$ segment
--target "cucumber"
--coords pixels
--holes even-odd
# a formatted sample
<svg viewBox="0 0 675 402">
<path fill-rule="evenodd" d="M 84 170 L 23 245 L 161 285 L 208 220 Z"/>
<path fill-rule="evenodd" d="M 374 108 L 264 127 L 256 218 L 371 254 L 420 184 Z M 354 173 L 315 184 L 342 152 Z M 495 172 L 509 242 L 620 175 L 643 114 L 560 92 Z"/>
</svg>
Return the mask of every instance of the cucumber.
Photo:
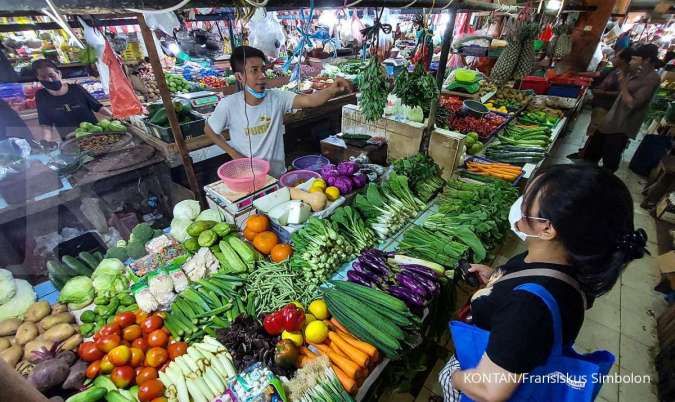
<svg viewBox="0 0 675 402">
<path fill-rule="evenodd" d="M 100 262 L 90 253 L 85 251 L 78 253 L 78 258 L 91 268 L 93 270 L 95 270 Z"/>
<path fill-rule="evenodd" d="M 50 280 L 53 284 L 56 289 L 61 290 L 65 284 L 65 282 L 62 282 L 59 277 L 54 276 L 50 271 L 48 274 L 49 281 Z"/>
<path fill-rule="evenodd" d="M 71 256 L 63 256 L 62 259 L 63 264 L 69 267 L 73 272 L 77 272 L 77 275 L 87 276 L 91 276 L 93 270 L 88 267 L 83 263 L 79 260 Z"/>
<path fill-rule="evenodd" d="M 99 251 L 97 251 L 93 253 L 94 256 L 99 262 L 104 259 L 104 255 Z"/>
<path fill-rule="evenodd" d="M 100 400 L 104 398 L 108 391 L 102 387 L 95 386 L 79 393 L 75 394 L 68 398 L 65 402 L 95 402 Z"/>
<path fill-rule="evenodd" d="M 46 264 L 50 279 L 56 284 L 57 282 L 62 284 L 61 287 L 72 277 L 75 276 L 69 269 L 60 263 L 56 261 L 49 260 Z"/>
</svg>

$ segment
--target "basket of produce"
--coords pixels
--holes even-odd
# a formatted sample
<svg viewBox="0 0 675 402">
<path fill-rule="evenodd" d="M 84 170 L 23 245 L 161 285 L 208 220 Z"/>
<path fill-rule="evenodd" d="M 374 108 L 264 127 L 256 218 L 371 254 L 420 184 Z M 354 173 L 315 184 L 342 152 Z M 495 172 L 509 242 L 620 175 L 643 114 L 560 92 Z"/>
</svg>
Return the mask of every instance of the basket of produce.
<svg viewBox="0 0 675 402">
<path fill-rule="evenodd" d="M 449 123 L 450 129 L 457 131 L 463 134 L 467 134 L 471 132 L 477 133 L 481 141 L 486 142 L 500 130 L 509 120 L 507 117 L 491 112 L 490 112 L 482 117 L 477 117 L 470 115 L 463 116 L 459 114 L 456 114 L 449 119 Z"/>
<path fill-rule="evenodd" d="M 123 133 L 127 132 L 127 127 L 121 122 L 117 120 L 110 120 L 104 119 L 95 124 L 88 122 L 82 122 L 78 128 L 72 133 L 67 136 L 70 137 L 82 137 L 90 134 L 103 133 Z"/>
<path fill-rule="evenodd" d="M 60 147 L 62 154 L 67 155 L 87 154 L 91 156 L 96 156 L 120 150 L 127 146 L 132 141 L 133 137 L 128 133 L 96 133 L 68 140 L 62 143 Z"/>
<path fill-rule="evenodd" d="M 270 169 L 270 162 L 257 158 L 240 158 L 227 162 L 220 166 L 217 172 L 219 177 L 231 190 L 244 193 L 249 193 L 264 186 L 267 181 L 267 175 Z"/>
<path fill-rule="evenodd" d="M 164 107 L 160 102 L 149 105 L 148 110 L 150 118 L 145 120 L 146 126 L 152 135 L 168 143 L 173 143 L 175 140 L 168 119 L 168 115 Z M 205 119 L 197 116 L 192 113 L 191 106 L 187 103 L 176 101 L 174 104 L 174 108 L 179 121 L 182 134 L 184 139 L 188 139 L 204 135 L 204 131 Z"/>
</svg>

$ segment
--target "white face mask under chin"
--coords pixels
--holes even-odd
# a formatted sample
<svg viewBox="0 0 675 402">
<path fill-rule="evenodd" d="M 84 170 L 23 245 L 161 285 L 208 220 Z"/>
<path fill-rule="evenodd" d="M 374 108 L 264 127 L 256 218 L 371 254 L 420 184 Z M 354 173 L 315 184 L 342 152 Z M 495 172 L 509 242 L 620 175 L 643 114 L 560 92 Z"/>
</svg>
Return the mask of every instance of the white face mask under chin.
<svg viewBox="0 0 675 402">
<path fill-rule="evenodd" d="M 523 241 L 526 241 L 528 237 L 535 238 L 539 238 L 542 236 L 535 235 L 531 235 L 523 232 L 519 230 L 516 224 L 523 219 L 522 208 L 523 198 L 521 195 L 512 205 L 509 212 L 509 220 L 511 227 L 511 229 L 515 235 Z M 545 221 L 548 219 L 532 217 L 531 219 Z"/>
</svg>

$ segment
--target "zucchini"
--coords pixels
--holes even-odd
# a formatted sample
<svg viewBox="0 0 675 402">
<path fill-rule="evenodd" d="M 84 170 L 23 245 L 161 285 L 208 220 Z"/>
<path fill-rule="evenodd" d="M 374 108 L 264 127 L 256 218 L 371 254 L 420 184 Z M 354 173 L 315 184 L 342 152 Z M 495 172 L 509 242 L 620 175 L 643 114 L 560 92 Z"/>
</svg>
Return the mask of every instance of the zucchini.
<svg viewBox="0 0 675 402">
<path fill-rule="evenodd" d="M 229 236 L 227 239 L 228 243 L 233 250 L 237 253 L 241 260 L 247 267 L 252 268 L 256 260 L 256 256 L 254 252 L 249 245 L 244 242 L 236 236 Z"/>
<path fill-rule="evenodd" d="M 95 257 L 90 253 L 85 251 L 78 253 L 78 258 L 91 268 L 92 270 L 96 269 L 99 263 Z"/>
<path fill-rule="evenodd" d="M 231 246 L 228 241 L 223 241 L 219 242 L 219 246 L 224 257 L 228 263 L 230 269 L 234 272 L 247 272 L 247 267 L 235 251 Z"/>
<path fill-rule="evenodd" d="M 87 276 L 91 276 L 93 270 L 88 267 L 83 263 L 79 260 L 71 256 L 62 256 L 62 263 L 69 267 L 72 271 L 77 272 L 77 275 Z"/>
<path fill-rule="evenodd" d="M 99 251 L 97 251 L 93 253 L 94 257 L 99 261 L 99 263 L 104 259 L 104 255 Z"/>
<path fill-rule="evenodd" d="M 68 398 L 65 402 L 95 402 L 100 400 L 104 398 L 107 393 L 107 389 L 99 386 L 95 386 L 86 390 L 73 395 Z"/>
</svg>

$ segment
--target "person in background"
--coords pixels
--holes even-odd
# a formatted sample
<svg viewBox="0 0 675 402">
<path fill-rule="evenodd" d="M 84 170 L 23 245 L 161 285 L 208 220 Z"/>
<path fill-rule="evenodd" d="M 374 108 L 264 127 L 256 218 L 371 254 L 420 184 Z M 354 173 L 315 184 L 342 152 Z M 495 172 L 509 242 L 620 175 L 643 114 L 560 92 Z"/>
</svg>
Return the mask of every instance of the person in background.
<svg viewBox="0 0 675 402">
<path fill-rule="evenodd" d="M 107 117 L 112 117 L 111 111 L 105 107 L 80 85 L 63 82 L 61 73 L 54 63 L 46 59 L 39 59 L 32 63 L 32 69 L 43 88 L 37 91 L 36 100 L 39 124 L 43 127 L 43 139 L 54 142 L 59 142 L 76 129 L 83 122 L 98 123 L 95 111 Z"/>
<path fill-rule="evenodd" d="M 475 264 L 469 268 L 485 286 L 471 297 L 471 319 L 474 326 L 489 332 L 489 341 L 483 351 L 475 344 L 455 344 L 455 350 L 464 350 L 465 354 L 482 356 L 476 367 L 462 370 L 457 357 L 453 356 L 439 374 L 445 402 L 459 401 L 460 393 L 476 401 L 507 401 L 519 387 L 523 375 L 547 364 L 554 346 L 553 318 L 546 304 L 537 296 L 518 287 L 526 284 L 543 287 L 558 305 L 561 321 L 562 345 L 572 345 L 583 324 L 585 312 L 597 297 L 611 291 L 628 263 L 643 256 L 647 239 L 644 230 L 634 228 L 633 199 L 625 184 L 611 173 L 596 166 L 565 164 L 544 168 L 529 182 L 522 196 L 512 205 L 509 215 L 512 230 L 527 246 L 527 252 L 514 257 L 497 269 Z M 586 386 L 593 387 L 595 382 L 588 381 Z M 561 369 L 548 365 L 547 369 Z"/>
<path fill-rule="evenodd" d="M 658 49 L 653 43 L 641 46 L 635 50 L 629 63 L 629 73 L 620 70 L 617 74 L 619 86 L 619 95 L 597 130 L 596 134 L 591 137 L 584 153 L 584 160 L 597 164 L 602 159 L 603 167 L 613 172 L 617 170 L 621 160 L 621 156 L 631 138 L 636 137 L 643 122 L 649 108 L 649 103 L 660 84 L 660 75 L 654 70 L 658 62 Z"/>
<path fill-rule="evenodd" d="M 270 163 L 270 175 L 277 177 L 285 172 L 285 154 L 283 137 L 285 132 L 283 120 L 284 114 L 296 109 L 321 106 L 340 93 L 352 91 L 351 84 L 342 78 L 336 78 L 333 84 L 326 89 L 309 94 L 298 94 L 288 91 L 276 89 L 266 89 L 266 58 L 263 52 L 258 49 L 247 46 L 240 46 L 233 50 L 230 61 L 236 77 L 244 89 L 221 100 L 208 120 L 205 129 L 206 134 L 233 159 L 251 156 L 263 159 Z M 229 129 L 229 139 L 225 139 L 222 134 L 225 129 Z"/>
<path fill-rule="evenodd" d="M 612 69 L 604 73 L 604 77 L 601 75 L 598 80 L 600 82 L 597 87 L 592 88 L 592 92 L 593 96 L 592 103 L 591 119 L 586 132 L 587 139 L 583 147 L 576 153 L 567 156 L 568 159 L 576 159 L 583 158 L 591 138 L 595 133 L 614 103 L 619 94 L 619 81 L 618 79 L 620 71 L 625 74 L 629 72 L 629 64 L 634 51 L 630 48 L 617 50 L 612 59 Z"/>
<path fill-rule="evenodd" d="M 32 139 L 32 135 L 30 131 L 23 120 L 14 109 L 12 109 L 8 103 L 1 99 L 0 100 L 0 141 L 12 138 Z"/>
</svg>

